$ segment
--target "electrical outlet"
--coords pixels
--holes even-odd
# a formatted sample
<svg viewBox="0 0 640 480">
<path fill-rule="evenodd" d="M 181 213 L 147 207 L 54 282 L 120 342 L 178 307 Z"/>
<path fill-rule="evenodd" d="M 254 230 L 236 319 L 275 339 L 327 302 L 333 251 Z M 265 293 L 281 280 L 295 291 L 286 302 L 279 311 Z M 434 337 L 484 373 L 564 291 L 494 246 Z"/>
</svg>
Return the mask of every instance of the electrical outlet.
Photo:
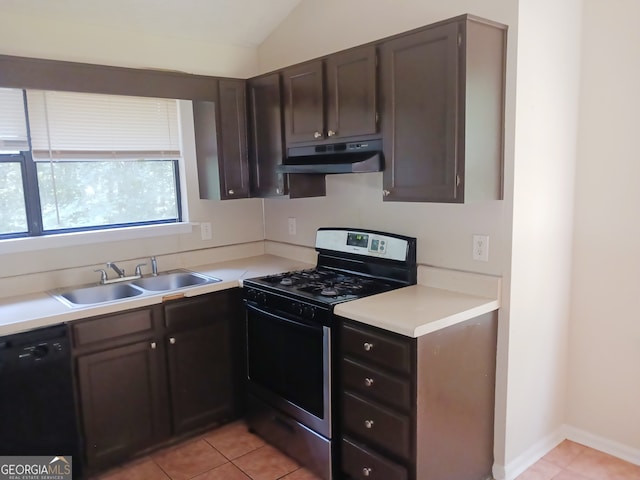
<svg viewBox="0 0 640 480">
<path fill-rule="evenodd" d="M 200 224 L 201 228 L 201 236 L 202 240 L 211 240 L 212 238 L 212 226 L 210 222 L 204 222 Z"/>
<path fill-rule="evenodd" d="M 296 218 L 294 217 L 289 217 L 288 220 L 288 229 L 289 235 L 296 235 L 297 228 L 296 223 Z"/>
<path fill-rule="evenodd" d="M 473 260 L 488 262 L 489 258 L 489 235 L 473 235 Z"/>
</svg>

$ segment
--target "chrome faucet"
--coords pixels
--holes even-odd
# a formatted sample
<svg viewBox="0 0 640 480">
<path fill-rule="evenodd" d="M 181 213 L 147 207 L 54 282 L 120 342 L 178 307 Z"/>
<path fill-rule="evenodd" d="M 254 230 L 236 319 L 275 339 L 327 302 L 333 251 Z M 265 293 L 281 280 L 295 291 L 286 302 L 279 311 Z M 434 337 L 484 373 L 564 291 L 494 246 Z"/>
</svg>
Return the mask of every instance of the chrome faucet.
<svg viewBox="0 0 640 480">
<path fill-rule="evenodd" d="M 155 256 L 152 256 L 151 259 L 152 272 L 152 276 L 157 276 L 158 274 L 157 265 L 157 261 Z"/>
<path fill-rule="evenodd" d="M 113 269 L 116 272 L 120 278 L 124 278 L 125 277 L 125 273 L 124 269 L 120 269 L 115 263 L 109 262 L 107 264 L 106 262 L 106 267 L 109 268 Z"/>
</svg>

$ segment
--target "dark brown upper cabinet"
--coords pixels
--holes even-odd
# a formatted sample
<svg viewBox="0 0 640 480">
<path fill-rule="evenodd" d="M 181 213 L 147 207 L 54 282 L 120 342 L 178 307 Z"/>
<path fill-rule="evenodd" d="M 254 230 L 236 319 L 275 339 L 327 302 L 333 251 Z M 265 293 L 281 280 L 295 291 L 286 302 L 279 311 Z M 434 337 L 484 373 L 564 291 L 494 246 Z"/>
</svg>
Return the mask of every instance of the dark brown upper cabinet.
<svg viewBox="0 0 640 480">
<path fill-rule="evenodd" d="M 285 125 L 286 143 L 316 142 L 320 143 L 350 137 L 375 134 L 377 130 L 376 79 L 376 51 L 374 46 L 366 46 L 331 55 L 324 60 L 317 60 L 288 68 L 283 71 L 284 85 Z"/>
<path fill-rule="evenodd" d="M 250 189 L 252 197 L 266 197 L 287 195 L 291 198 L 298 198 L 318 196 L 324 196 L 326 192 L 324 175 L 300 174 L 288 175 L 275 172 L 277 165 L 282 164 L 284 153 L 282 93 L 282 85 L 280 72 L 248 80 L 249 144 Z"/>
<path fill-rule="evenodd" d="M 375 134 L 377 129 L 376 62 L 376 50 L 374 46 L 365 46 L 329 56 L 326 61 L 327 73 L 327 127 L 326 136 L 331 137 L 348 137 Z"/>
<path fill-rule="evenodd" d="M 193 110 L 200 197 L 204 199 L 224 199 L 245 198 L 249 196 L 249 174 L 247 142 L 245 80 L 221 79 L 217 81 L 218 91 L 217 101 L 206 101 L 198 100 L 193 102 Z"/>
<path fill-rule="evenodd" d="M 284 151 L 283 144 L 281 79 L 277 72 L 266 76 L 250 79 L 247 83 L 249 119 L 249 150 L 250 184 L 251 196 L 262 197 L 283 195 L 287 193 L 286 175 L 275 172 L 276 166 L 282 163 Z"/>
<path fill-rule="evenodd" d="M 503 114 L 506 27 L 465 15 L 385 41 L 380 47 L 381 65 L 382 128 L 386 166 L 383 176 L 383 199 L 388 201 L 448 202 L 459 203 L 467 201 L 498 199 L 502 197 Z"/>
</svg>

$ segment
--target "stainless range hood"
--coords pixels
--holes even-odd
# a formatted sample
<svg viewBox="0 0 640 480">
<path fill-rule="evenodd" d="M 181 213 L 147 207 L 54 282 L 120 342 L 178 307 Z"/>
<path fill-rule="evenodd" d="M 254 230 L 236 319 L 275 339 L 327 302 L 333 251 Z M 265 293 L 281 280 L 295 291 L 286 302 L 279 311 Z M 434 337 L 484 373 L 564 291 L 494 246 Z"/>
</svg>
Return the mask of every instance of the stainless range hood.
<svg viewBox="0 0 640 480">
<path fill-rule="evenodd" d="M 375 172 L 383 170 L 382 141 L 376 138 L 376 140 L 308 146 L 292 147 L 287 150 L 287 159 L 275 169 L 279 173 L 322 174 Z"/>
</svg>

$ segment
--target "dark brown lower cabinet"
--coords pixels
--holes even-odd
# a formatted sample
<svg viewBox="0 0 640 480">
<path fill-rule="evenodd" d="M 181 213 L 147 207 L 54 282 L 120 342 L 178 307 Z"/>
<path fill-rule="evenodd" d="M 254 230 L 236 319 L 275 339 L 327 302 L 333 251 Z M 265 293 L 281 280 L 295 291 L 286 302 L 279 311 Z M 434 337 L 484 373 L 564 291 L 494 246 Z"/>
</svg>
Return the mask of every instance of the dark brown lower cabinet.
<svg viewBox="0 0 640 480">
<path fill-rule="evenodd" d="M 211 423 L 221 423 L 234 417 L 236 397 L 234 377 L 237 373 L 233 352 L 234 336 L 232 317 L 222 309 L 216 309 L 216 294 L 195 300 L 197 311 L 193 311 L 193 301 L 170 306 L 171 312 L 167 314 L 167 320 L 175 320 L 174 324 L 180 325 L 182 319 L 185 323 L 201 320 L 204 326 L 194 328 L 169 334 L 167 338 L 167 354 L 172 411 L 172 424 L 174 433 L 183 433 Z M 180 306 L 185 309 L 184 315 L 181 319 Z"/>
<path fill-rule="evenodd" d="M 180 436 L 235 419 L 241 412 L 240 390 L 243 384 L 243 328 L 240 294 L 237 288 L 168 302 L 156 306 L 74 322 L 72 326 L 77 372 L 77 382 L 88 470 L 95 471 L 125 460 L 145 450 L 167 443 L 174 436 Z"/>
<path fill-rule="evenodd" d="M 410 338 L 344 319 L 341 330 L 342 384 L 342 470 L 346 477 L 355 480 L 483 480 L 490 477 L 493 463 L 493 432 L 497 321 L 497 312 L 492 312 L 459 324 L 416 338 Z"/>
<path fill-rule="evenodd" d="M 166 438 L 167 405 L 166 400 L 166 380 L 162 375 L 162 353 L 154 342 L 142 341 L 132 344 L 82 356 L 77 360 L 80 393 L 87 459 L 89 466 L 107 465 L 125 457 L 132 452 L 139 451 Z"/>
</svg>

